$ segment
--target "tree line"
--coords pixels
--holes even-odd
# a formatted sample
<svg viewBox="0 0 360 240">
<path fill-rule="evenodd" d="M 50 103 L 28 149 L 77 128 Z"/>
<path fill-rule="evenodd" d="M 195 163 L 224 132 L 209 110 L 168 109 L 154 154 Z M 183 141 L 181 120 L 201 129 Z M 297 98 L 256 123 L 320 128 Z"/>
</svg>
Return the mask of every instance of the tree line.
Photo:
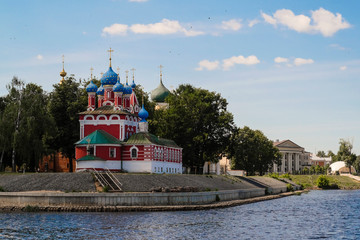
<svg viewBox="0 0 360 240">
<path fill-rule="evenodd" d="M 263 174 L 275 163 L 280 164 L 281 155 L 268 138 L 259 130 L 253 130 L 248 127 L 239 128 L 234 123 L 233 115 L 227 109 L 228 102 L 218 93 L 195 87 L 187 83 L 176 88 L 166 99 L 170 107 L 166 109 L 155 110 L 155 104 L 149 100 L 149 94 L 143 91 L 140 85 L 136 86 L 135 91 L 139 100 L 144 96 L 144 104 L 149 114 L 149 131 L 155 135 L 174 140 L 183 150 L 183 166 L 200 170 L 206 162 L 217 162 L 225 155 L 232 159 L 232 168 L 245 170 L 250 174 L 258 173 Z M 72 74 L 60 84 L 54 84 L 52 92 L 45 92 L 41 86 L 31 83 L 26 83 L 15 76 L 7 86 L 8 94 L 0 98 L 0 170 L 4 170 L 4 166 L 11 166 L 13 171 L 20 167 L 25 168 L 30 171 L 35 171 L 43 157 L 59 152 L 69 159 L 70 169 L 72 169 L 72 161 L 75 157 L 75 150 L 74 143 L 79 140 L 79 124 L 78 113 L 87 110 L 87 94 L 85 89 L 90 80 L 76 79 Z M 94 83 L 100 86 L 100 80 L 94 79 Z"/>
</svg>

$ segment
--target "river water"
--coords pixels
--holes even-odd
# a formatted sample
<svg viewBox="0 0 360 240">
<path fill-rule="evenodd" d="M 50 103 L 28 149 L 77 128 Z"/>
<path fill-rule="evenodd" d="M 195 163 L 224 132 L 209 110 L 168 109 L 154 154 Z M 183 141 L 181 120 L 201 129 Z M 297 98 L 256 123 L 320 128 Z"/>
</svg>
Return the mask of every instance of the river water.
<svg viewBox="0 0 360 240">
<path fill-rule="evenodd" d="M 0 213 L 0 239 L 7 239 L 137 239 L 360 239 L 360 190 L 347 191 L 339 190 L 331 190 L 327 191 L 315 191 L 299 196 L 293 196 L 229 208 L 200 211 L 168 212 L 113 213 Z"/>
</svg>

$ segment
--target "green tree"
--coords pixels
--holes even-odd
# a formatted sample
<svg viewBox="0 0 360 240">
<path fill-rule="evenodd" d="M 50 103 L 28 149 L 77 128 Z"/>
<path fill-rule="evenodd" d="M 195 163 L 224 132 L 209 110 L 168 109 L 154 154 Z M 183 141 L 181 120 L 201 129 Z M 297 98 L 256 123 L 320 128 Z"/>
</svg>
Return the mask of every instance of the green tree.
<svg viewBox="0 0 360 240">
<path fill-rule="evenodd" d="M 337 159 L 340 161 L 344 161 L 346 165 L 349 169 L 350 175 L 351 173 L 351 167 L 354 163 L 356 160 L 356 155 L 353 153 L 352 152 L 353 145 L 349 140 L 341 139 L 340 140 L 339 144 L 340 144 L 338 153 L 337 154 Z"/>
<path fill-rule="evenodd" d="M 272 167 L 274 163 L 281 164 L 281 154 L 277 148 L 273 146 L 273 144 L 261 131 L 257 130 L 253 130 L 245 126 L 243 129 L 239 128 L 235 130 L 232 136 L 231 140 L 231 144 L 229 154 L 230 158 L 231 156 L 232 169 L 239 169 L 247 171 L 248 175 L 253 175 L 257 172 L 261 175 L 268 171 Z"/>
<path fill-rule="evenodd" d="M 166 138 L 173 139 L 177 144 L 183 148 L 183 165 L 189 167 L 195 167 L 196 169 L 203 166 L 205 161 L 217 162 L 224 153 L 230 141 L 230 137 L 233 127 L 233 115 L 227 111 L 227 102 L 220 94 L 199 88 L 196 88 L 190 85 L 180 85 L 175 91 L 166 98 L 166 102 L 169 103 L 169 109 L 156 110 L 151 118 L 149 118 L 150 131 L 159 136 Z"/>
<path fill-rule="evenodd" d="M 335 154 L 330 150 L 329 150 L 327 154 L 328 157 L 331 157 L 331 161 L 332 163 L 338 161 L 337 159 L 337 155 Z"/>
<path fill-rule="evenodd" d="M 62 84 L 54 84 L 54 91 L 50 95 L 49 110 L 55 122 L 56 128 L 56 133 L 52 138 L 50 135 L 46 142 L 54 149 L 63 153 L 65 157 L 69 158 L 70 172 L 73 168 L 73 160 L 75 157 L 75 152 L 74 143 L 79 140 L 80 136 L 79 131 L 79 122 L 78 113 L 86 110 L 87 104 L 87 93 L 81 85 L 80 81 L 76 81 L 75 77 L 71 76 L 65 79 Z"/>
<path fill-rule="evenodd" d="M 326 157 L 327 156 L 325 152 L 323 151 L 318 151 L 316 155 L 316 156 L 321 157 Z"/>
</svg>

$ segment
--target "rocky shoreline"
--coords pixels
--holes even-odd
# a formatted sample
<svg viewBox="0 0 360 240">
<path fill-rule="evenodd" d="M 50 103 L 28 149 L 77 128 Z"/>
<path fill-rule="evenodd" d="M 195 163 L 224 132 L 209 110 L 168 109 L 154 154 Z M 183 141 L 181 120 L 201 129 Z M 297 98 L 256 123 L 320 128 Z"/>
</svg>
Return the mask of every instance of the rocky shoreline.
<svg viewBox="0 0 360 240">
<path fill-rule="evenodd" d="M 301 193 L 308 192 L 307 190 L 301 190 L 299 191 L 282 193 L 278 194 L 261 196 L 252 198 L 227 201 L 216 202 L 209 204 L 194 205 L 154 206 L 67 206 L 46 206 L 28 205 L 24 207 L 12 206 L 4 206 L 0 207 L 0 212 L 142 212 L 149 211 L 147 212 L 170 211 L 187 211 L 206 210 L 218 208 L 224 208 L 231 207 L 263 201 L 276 199 L 293 195 L 300 195 Z"/>
</svg>

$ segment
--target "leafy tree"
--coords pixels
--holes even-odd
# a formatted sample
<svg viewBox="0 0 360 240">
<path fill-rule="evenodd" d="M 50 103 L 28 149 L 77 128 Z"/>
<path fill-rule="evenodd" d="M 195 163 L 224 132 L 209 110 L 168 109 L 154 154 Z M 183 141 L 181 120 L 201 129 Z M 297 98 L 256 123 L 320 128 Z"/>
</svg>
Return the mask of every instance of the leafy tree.
<svg viewBox="0 0 360 240">
<path fill-rule="evenodd" d="M 83 87 L 80 87 L 80 81 L 76 81 L 75 77 L 71 76 L 65 79 L 61 84 L 54 84 L 54 91 L 50 95 L 49 110 L 55 122 L 56 128 L 56 134 L 52 137 L 50 135 L 46 142 L 54 149 L 62 152 L 65 157 L 69 158 L 70 172 L 74 168 L 72 163 L 75 156 L 75 152 L 74 143 L 80 139 L 79 130 L 79 122 L 78 113 L 86 110 L 87 104 L 87 94 Z"/>
<path fill-rule="evenodd" d="M 340 139 L 339 145 L 340 144 L 338 153 L 337 154 L 337 159 L 340 161 L 344 161 L 346 165 L 349 169 L 350 175 L 351 173 L 351 167 L 354 163 L 356 160 L 356 155 L 353 153 L 352 152 L 353 145 L 352 144 L 349 140 Z"/>
<path fill-rule="evenodd" d="M 329 150 L 327 154 L 328 157 L 331 157 L 331 161 L 332 163 L 338 161 L 337 159 L 337 155 L 335 154 L 330 150 Z"/>
<path fill-rule="evenodd" d="M 172 139 L 183 148 L 183 162 L 184 166 L 198 168 L 203 166 L 205 161 L 217 162 L 225 151 L 230 142 L 230 137 L 233 127 L 233 115 L 227 111 L 227 102 L 220 94 L 199 88 L 196 88 L 190 85 L 180 85 L 175 91 L 166 98 L 166 102 L 169 103 L 169 108 L 155 111 L 152 118 L 149 119 L 150 131 L 161 137 Z"/>
<path fill-rule="evenodd" d="M 325 152 L 323 151 L 318 151 L 316 155 L 316 156 L 321 157 L 326 157 L 327 156 Z"/>
<path fill-rule="evenodd" d="M 235 130 L 232 136 L 231 147 L 230 146 L 229 156 L 231 157 L 232 169 L 239 169 L 247 171 L 248 175 L 254 175 L 257 171 L 261 176 L 266 172 L 272 167 L 274 163 L 281 164 L 281 154 L 277 148 L 273 146 L 273 144 L 261 131 L 257 130 L 253 130 L 245 126 L 243 129 L 239 128 Z"/>
</svg>

